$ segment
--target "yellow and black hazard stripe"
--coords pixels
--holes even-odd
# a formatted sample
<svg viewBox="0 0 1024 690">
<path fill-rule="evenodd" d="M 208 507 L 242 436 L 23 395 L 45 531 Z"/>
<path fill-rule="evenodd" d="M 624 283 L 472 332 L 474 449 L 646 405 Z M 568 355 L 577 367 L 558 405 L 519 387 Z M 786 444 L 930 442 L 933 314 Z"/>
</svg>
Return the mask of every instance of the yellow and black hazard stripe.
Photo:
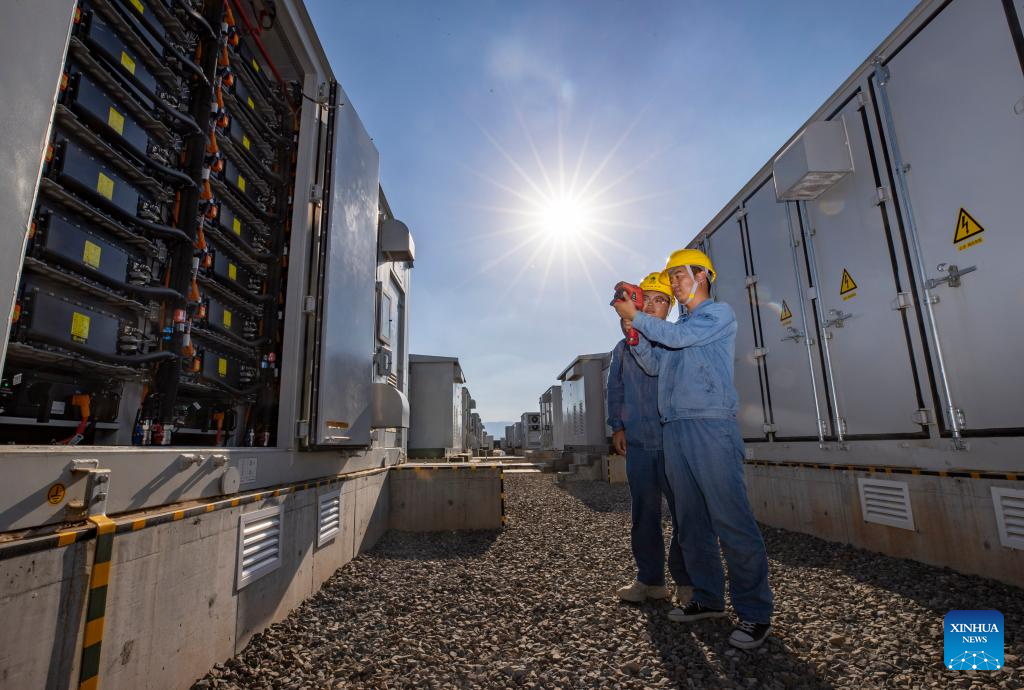
<svg viewBox="0 0 1024 690">
<path fill-rule="evenodd" d="M 112 557 L 112 549 L 116 526 L 115 522 L 104 515 L 97 515 L 89 518 L 96 528 L 96 544 L 87 600 L 85 630 L 81 657 L 79 690 L 95 690 L 98 686 L 100 662 L 108 588 Z"/>
<path fill-rule="evenodd" d="M 501 502 L 501 523 L 502 527 L 507 526 L 508 519 L 507 516 L 506 497 L 505 484 L 505 475 L 504 471 L 499 469 L 500 492 Z"/>
<path fill-rule="evenodd" d="M 216 511 L 257 502 L 270 497 L 281 496 L 318 487 L 332 487 L 354 479 L 386 472 L 390 468 L 372 468 L 342 475 L 269 488 L 229 498 L 212 499 L 194 507 L 173 509 L 141 518 L 127 519 L 116 523 L 115 530 L 117 534 L 135 531 Z M 34 535 L 0 544 L 0 561 L 19 556 L 88 541 L 97 535 L 97 526 L 91 522 L 84 525 L 66 529 L 53 534 Z"/>
<path fill-rule="evenodd" d="M 948 478 L 981 479 L 1013 481 L 1024 480 L 1024 474 L 1014 473 L 978 471 L 968 470 L 934 470 L 906 467 L 878 465 L 826 464 L 814 463 L 762 461 L 751 460 L 744 463 L 752 466 L 774 468 L 814 469 L 819 470 L 861 472 L 871 475 L 877 474 L 896 475 L 929 476 Z"/>
</svg>

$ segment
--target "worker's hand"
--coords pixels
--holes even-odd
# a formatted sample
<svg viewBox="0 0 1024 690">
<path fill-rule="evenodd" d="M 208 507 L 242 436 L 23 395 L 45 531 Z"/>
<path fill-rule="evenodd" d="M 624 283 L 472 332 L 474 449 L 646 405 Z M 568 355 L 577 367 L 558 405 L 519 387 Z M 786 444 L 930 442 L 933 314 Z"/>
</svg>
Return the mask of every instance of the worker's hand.
<svg viewBox="0 0 1024 690">
<path fill-rule="evenodd" d="M 612 440 L 612 447 L 616 454 L 625 456 L 626 452 L 626 442 L 624 430 L 618 430 L 613 433 Z"/>
<path fill-rule="evenodd" d="M 638 312 L 636 307 L 631 300 L 625 299 L 627 300 L 616 301 L 613 306 L 620 318 L 625 319 L 631 322 Z"/>
</svg>

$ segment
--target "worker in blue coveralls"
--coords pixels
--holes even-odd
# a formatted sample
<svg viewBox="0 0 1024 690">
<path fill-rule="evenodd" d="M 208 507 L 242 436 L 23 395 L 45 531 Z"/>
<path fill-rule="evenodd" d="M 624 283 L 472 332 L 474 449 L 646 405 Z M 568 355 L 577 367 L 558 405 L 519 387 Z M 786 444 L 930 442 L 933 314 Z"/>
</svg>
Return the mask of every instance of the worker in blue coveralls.
<svg viewBox="0 0 1024 690">
<path fill-rule="evenodd" d="M 680 623 L 724 616 L 724 581 L 719 544 L 728 566 L 730 598 L 739 620 L 728 642 L 741 650 L 759 647 L 768 635 L 774 602 L 768 580 L 768 562 L 763 540 L 749 503 L 743 477 L 744 448 L 736 418 L 738 398 L 733 381 L 736 321 L 732 307 L 710 299 L 709 287 L 716 276 L 711 260 L 699 250 L 684 249 L 673 252 L 664 271 L 683 310 L 678 320 L 672 324 L 638 311 L 628 299 L 613 303 L 618 314 L 642 335 L 632 350 L 637 362 L 649 373 L 658 375 L 659 409 L 663 426 L 667 476 L 675 497 L 682 538 L 683 554 L 694 589 L 690 604 L 670 611 L 669 618 Z"/>
<path fill-rule="evenodd" d="M 612 353 L 607 388 L 608 425 L 613 430 L 612 445 L 615 453 L 626 456 L 626 470 L 631 499 L 632 522 L 630 535 L 632 551 L 637 567 L 637 577 L 633 583 L 617 590 L 616 595 L 624 601 L 641 602 L 647 599 L 666 599 L 674 594 L 665 581 L 665 545 L 662 529 L 662 496 L 667 499 L 672 519 L 672 540 L 669 545 L 668 568 L 675 583 L 675 599 L 681 607 L 688 602 L 692 588 L 686 571 L 677 529 L 675 501 L 666 477 L 660 417 L 658 413 L 657 378 L 641 369 L 624 339 L 618 342 Z M 664 321 L 675 302 L 669 282 L 658 273 L 652 273 L 639 284 L 643 291 L 643 312 Z M 628 322 L 621 321 L 623 335 L 629 332 Z"/>
</svg>

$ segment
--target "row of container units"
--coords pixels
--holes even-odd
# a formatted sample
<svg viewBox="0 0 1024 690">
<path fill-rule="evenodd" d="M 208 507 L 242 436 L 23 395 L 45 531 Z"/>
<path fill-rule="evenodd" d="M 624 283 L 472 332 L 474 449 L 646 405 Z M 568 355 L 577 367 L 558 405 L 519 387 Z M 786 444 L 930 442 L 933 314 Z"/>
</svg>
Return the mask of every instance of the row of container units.
<svg viewBox="0 0 1024 690">
<path fill-rule="evenodd" d="M 412 354 L 409 358 L 410 382 L 409 390 L 410 414 L 408 452 L 409 458 L 445 458 L 463 454 L 479 455 L 482 450 L 493 448 L 493 439 L 487 434 L 480 414 L 475 411 L 477 404 L 470 394 L 461 365 L 457 357 Z"/>
<path fill-rule="evenodd" d="M 795 504 L 815 505 L 818 513 L 797 528 L 814 532 L 835 514 L 873 523 L 872 529 L 851 531 L 865 546 L 907 554 L 925 560 L 995 573 L 1024 572 L 1019 550 L 1024 544 L 1024 416 L 1024 372 L 1017 362 L 1023 330 L 1020 256 L 1024 251 L 1020 220 L 1024 213 L 1024 40 L 1021 29 L 1022 0 L 928 0 L 922 3 L 690 243 L 709 253 L 717 271 L 713 297 L 733 305 L 737 319 L 735 379 L 740 401 L 739 419 L 750 462 L 803 463 L 855 473 L 938 473 L 939 483 L 975 482 L 969 519 L 943 534 L 928 527 L 962 512 L 962 489 L 916 483 L 866 494 L 862 487 L 835 496 L 858 497 L 863 506 L 837 506 L 814 494 L 825 479 L 803 473 L 788 490 Z M 970 541 L 994 545 L 968 566 L 945 545 Z M 753 494 L 752 501 L 767 521 L 784 520 L 779 502 Z M 902 520 L 916 502 L 932 506 L 922 522 Z M 946 497 L 935 503 L 913 493 L 937 490 Z M 776 484 L 760 472 L 754 493 Z M 893 536 L 894 529 L 917 533 L 917 539 Z M 879 522 L 878 512 L 899 518 Z"/>
<path fill-rule="evenodd" d="M 606 397 L 608 373 L 611 359 L 610 353 L 580 354 L 557 376 L 559 384 L 549 387 L 539 398 L 539 411 L 523 413 L 520 421 L 506 427 L 504 449 L 513 451 L 538 450 L 590 454 L 602 454 L 607 451 L 610 443 L 611 430 L 607 425 L 607 404 Z"/>
</svg>

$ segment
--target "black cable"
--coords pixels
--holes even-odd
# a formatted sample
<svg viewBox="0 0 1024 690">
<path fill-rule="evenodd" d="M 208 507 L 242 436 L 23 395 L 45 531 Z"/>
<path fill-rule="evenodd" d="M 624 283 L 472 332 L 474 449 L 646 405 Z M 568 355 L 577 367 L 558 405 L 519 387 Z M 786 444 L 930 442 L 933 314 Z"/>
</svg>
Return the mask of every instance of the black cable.
<svg viewBox="0 0 1024 690">
<path fill-rule="evenodd" d="M 187 0 L 175 0 L 175 4 L 179 6 L 183 12 L 189 16 L 192 20 L 198 24 L 205 30 L 207 38 L 214 40 L 218 36 L 209 23 L 188 4 Z"/>
<path fill-rule="evenodd" d="M 212 331 L 228 338 L 240 345 L 243 345 L 254 348 L 270 342 L 269 336 L 265 336 L 252 340 L 247 340 L 221 327 L 214 323 L 207 322 L 206 327 Z"/>
<path fill-rule="evenodd" d="M 149 363 L 164 360 L 174 359 L 176 355 L 168 350 L 159 351 L 136 355 L 123 355 L 107 353 L 83 347 L 76 347 L 60 339 L 33 334 L 32 339 L 48 343 L 77 352 L 80 351 L 98 360 L 127 365 Z"/>
</svg>

